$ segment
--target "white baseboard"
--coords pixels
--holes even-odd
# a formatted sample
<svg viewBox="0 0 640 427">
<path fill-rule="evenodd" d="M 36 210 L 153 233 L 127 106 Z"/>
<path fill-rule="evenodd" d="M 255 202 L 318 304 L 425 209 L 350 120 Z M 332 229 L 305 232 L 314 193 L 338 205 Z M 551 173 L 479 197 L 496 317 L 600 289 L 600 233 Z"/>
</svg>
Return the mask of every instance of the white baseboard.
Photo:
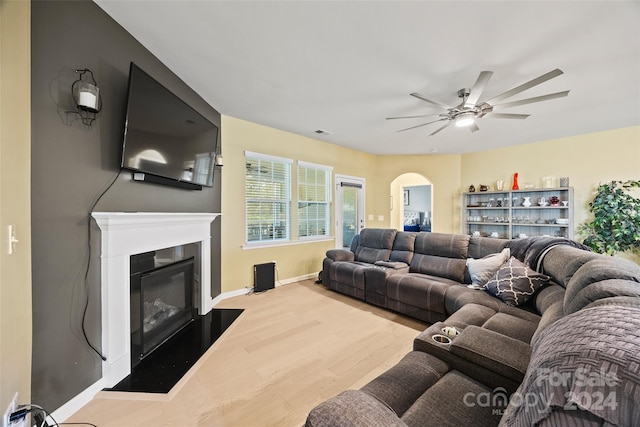
<svg viewBox="0 0 640 427">
<path fill-rule="evenodd" d="M 103 378 L 101 378 L 79 394 L 74 397 L 52 413 L 51 416 L 59 423 L 63 422 L 89 402 L 105 387 Z M 252 291 L 252 287 L 248 287 L 240 289 L 226 292 L 215 297 L 211 302 L 212 307 L 216 305 L 223 300 L 230 298 L 247 294 Z M 300 276 L 276 281 L 275 287 L 279 286 L 286 285 L 304 280 L 312 279 L 317 277 L 318 273 L 312 273 Z"/>
<path fill-rule="evenodd" d="M 316 273 L 311 273 L 304 275 L 281 280 L 277 281 L 276 286 L 286 285 L 304 280 L 313 279 L 318 277 L 318 272 L 314 272 Z"/>
<path fill-rule="evenodd" d="M 100 379 L 76 396 L 54 411 L 51 415 L 57 423 L 62 423 L 86 404 L 94 398 L 97 393 L 101 391 L 104 387 L 103 379 L 101 377 Z"/>
<path fill-rule="evenodd" d="M 223 300 L 230 298 L 247 294 L 253 291 L 253 286 L 247 286 L 247 287 L 240 289 L 223 293 L 219 295 L 212 300 L 212 307 L 213 307 Z M 293 283 L 305 280 L 317 278 L 319 273 L 315 272 L 300 276 L 285 279 L 281 280 L 277 280 L 275 284 L 276 287 Z"/>
</svg>

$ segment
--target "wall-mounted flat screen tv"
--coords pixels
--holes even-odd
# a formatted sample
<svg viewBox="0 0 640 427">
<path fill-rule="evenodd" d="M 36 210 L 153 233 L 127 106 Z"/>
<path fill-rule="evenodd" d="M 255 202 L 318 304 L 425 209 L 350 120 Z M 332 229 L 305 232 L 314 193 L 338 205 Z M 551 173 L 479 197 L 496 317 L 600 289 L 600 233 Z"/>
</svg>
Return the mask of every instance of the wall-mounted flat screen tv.
<svg viewBox="0 0 640 427">
<path fill-rule="evenodd" d="M 194 109 L 133 63 L 131 63 L 129 81 L 127 109 L 121 167 L 136 172 L 200 186 L 213 186 L 213 178 L 218 135 L 218 128 Z"/>
</svg>

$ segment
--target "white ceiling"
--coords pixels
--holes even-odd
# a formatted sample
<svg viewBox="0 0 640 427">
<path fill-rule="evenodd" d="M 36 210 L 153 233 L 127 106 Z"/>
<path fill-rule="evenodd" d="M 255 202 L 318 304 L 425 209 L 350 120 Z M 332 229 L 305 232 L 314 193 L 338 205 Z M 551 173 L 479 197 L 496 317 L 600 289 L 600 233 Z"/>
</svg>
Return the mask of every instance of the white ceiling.
<svg viewBox="0 0 640 427">
<path fill-rule="evenodd" d="M 631 126 L 640 125 L 640 1 L 287 1 L 130 1 L 96 0 L 97 4 L 222 114 L 375 154 L 464 153 Z M 437 113 L 441 110 L 408 95 L 413 91 L 446 104 L 458 105 L 457 90 L 472 86 L 481 70 L 494 71 L 481 100 L 485 100 L 558 67 L 566 73 L 507 100 L 511 101 L 570 89 L 568 97 L 512 108 L 501 112 L 532 114 L 527 120 L 479 119 L 477 132 L 452 126 L 433 136 L 427 136 L 442 125 L 437 123 L 400 133 L 395 131 L 428 121 L 423 119 L 385 120 L 385 117 Z M 323 136 L 313 133 L 319 128 L 332 134 Z"/>
</svg>

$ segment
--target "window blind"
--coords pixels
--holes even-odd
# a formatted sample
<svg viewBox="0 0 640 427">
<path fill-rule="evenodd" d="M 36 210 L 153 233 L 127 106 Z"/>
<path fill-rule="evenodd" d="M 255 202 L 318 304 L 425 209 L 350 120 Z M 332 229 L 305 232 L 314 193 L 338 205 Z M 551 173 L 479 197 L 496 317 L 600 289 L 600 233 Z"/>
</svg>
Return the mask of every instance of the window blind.
<svg viewBox="0 0 640 427">
<path fill-rule="evenodd" d="M 257 153 L 245 152 L 245 159 L 246 239 L 247 243 L 253 243 L 290 240 L 291 234 L 291 166 L 292 160 L 265 155 Z"/>
<path fill-rule="evenodd" d="M 299 161 L 297 171 L 298 205 L 298 238 L 306 238 L 322 236 L 329 236 L 331 231 L 331 177 L 332 167 L 321 165 Z"/>
</svg>

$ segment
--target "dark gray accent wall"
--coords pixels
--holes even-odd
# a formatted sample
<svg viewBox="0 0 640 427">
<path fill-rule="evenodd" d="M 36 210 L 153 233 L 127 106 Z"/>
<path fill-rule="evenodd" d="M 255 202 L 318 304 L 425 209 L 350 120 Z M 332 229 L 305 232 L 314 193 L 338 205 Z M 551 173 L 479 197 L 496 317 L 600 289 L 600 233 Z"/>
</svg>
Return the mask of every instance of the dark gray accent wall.
<svg viewBox="0 0 640 427">
<path fill-rule="evenodd" d="M 32 401 L 52 412 L 101 378 L 101 360 L 85 343 L 81 326 L 85 299 L 89 300 L 85 323 L 86 332 L 91 342 L 100 350 L 101 345 L 100 280 L 100 231 L 90 217 L 90 207 L 115 178 L 114 184 L 95 207 L 94 211 L 221 212 L 221 170 L 216 171 L 214 188 L 192 191 L 132 181 L 130 172 L 123 171 L 118 178 L 123 132 L 129 64 L 133 61 L 214 123 L 220 127 L 220 115 L 94 3 L 83 1 L 34 1 L 32 5 L 32 234 L 33 332 Z M 70 87 L 76 76 L 74 69 L 91 68 L 100 89 L 103 108 L 93 126 L 87 127 L 65 111 L 72 110 Z M 212 295 L 220 295 L 220 218 L 212 224 Z M 91 262 L 85 286 L 85 270 L 89 256 Z M 88 226 L 92 228 L 89 242 Z"/>
</svg>

